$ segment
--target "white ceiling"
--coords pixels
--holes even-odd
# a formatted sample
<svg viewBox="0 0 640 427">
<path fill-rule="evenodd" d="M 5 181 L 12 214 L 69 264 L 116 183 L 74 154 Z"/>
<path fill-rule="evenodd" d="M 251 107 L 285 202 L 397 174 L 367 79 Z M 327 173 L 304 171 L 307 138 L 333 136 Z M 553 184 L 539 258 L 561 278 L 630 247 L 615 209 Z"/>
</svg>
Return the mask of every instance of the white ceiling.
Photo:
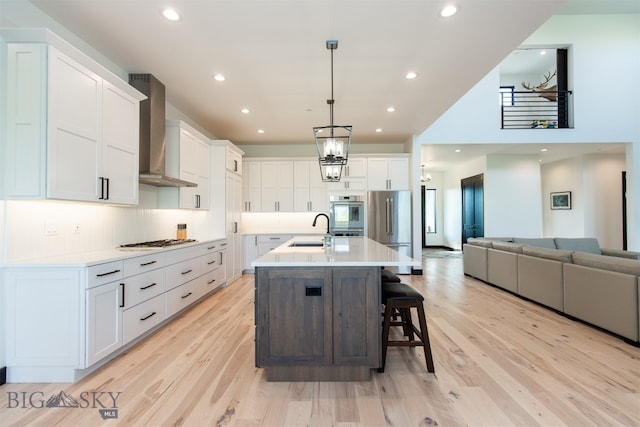
<svg viewBox="0 0 640 427">
<path fill-rule="evenodd" d="M 329 125 L 330 71 L 330 51 L 325 48 L 325 40 L 338 39 L 340 45 L 334 54 L 335 125 L 353 125 L 353 143 L 401 143 L 422 132 L 492 69 L 504 59 L 554 13 L 640 13 L 640 0 L 454 0 L 460 11 L 449 19 L 440 18 L 439 11 L 449 0 L 29 0 L 35 5 L 127 72 L 155 74 L 166 86 L 168 101 L 211 134 L 238 144 L 267 144 L 312 143 L 312 126 Z M 20 9 L 27 0 L 1 0 L 0 25 L 38 26 L 20 13 L 2 13 Z M 161 8 L 174 6 L 183 17 L 177 22 L 169 22 L 161 16 Z M 465 155 L 497 148 L 483 144 L 464 150 Z M 450 152 L 447 147 L 435 146 L 430 149 L 444 156 Z M 418 78 L 409 81 L 403 77 L 408 70 L 418 72 Z M 215 73 L 224 73 L 228 79 L 223 83 L 212 80 Z M 388 106 L 397 107 L 394 113 L 386 112 Z M 245 107 L 251 110 L 249 114 L 239 112 Z"/>
<path fill-rule="evenodd" d="M 239 144 L 266 143 L 304 143 L 312 141 L 312 126 L 329 125 L 330 71 L 330 51 L 324 46 L 327 39 L 339 39 L 339 46 L 334 55 L 334 125 L 353 125 L 353 143 L 399 143 L 424 130 L 554 13 L 567 0 L 455 0 L 460 11 L 449 19 L 440 18 L 439 12 L 448 0 L 90 0 L 30 0 L 38 7 L 128 72 L 152 73 L 166 85 L 168 101 L 215 136 Z M 161 8 L 173 5 L 183 17 L 179 22 L 169 22 L 161 14 Z M 214 73 L 225 73 L 227 80 L 221 83 L 212 79 Z M 418 72 L 418 78 L 408 81 L 403 75 L 410 70 Z M 391 105 L 397 109 L 393 114 L 385 110 Z M 243 106 L 251 110 L 249 114 L 239 112 Z"/>
</svg>

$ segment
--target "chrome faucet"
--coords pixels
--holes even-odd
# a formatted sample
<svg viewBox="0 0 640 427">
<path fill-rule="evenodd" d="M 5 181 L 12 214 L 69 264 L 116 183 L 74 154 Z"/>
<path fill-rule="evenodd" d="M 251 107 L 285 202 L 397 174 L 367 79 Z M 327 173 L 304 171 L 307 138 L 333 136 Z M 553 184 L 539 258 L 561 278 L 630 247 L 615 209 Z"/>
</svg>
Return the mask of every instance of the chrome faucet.
<svg viewBox="0 0 640 427">
<path fill-rule="evenodd" d="M 320 213 L 318 214 L 317 214 L 313 221 L 312 226 L 315 228 L 318 217 L 323 216 L 327 219 L 327 229 L 326 234 L 329 234 L 329 217 L 324 213 Z"/>
</svg>

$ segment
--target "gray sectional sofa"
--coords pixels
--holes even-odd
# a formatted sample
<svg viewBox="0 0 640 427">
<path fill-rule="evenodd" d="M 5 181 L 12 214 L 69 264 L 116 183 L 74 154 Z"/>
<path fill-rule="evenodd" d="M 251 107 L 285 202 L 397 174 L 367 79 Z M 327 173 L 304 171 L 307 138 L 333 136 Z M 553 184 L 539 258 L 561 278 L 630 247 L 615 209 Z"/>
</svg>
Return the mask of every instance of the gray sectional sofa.
<svg viewBox="0 0 640 427">
<path fill-rule="evenodd" d="M 611 332 L 636 345 L 640 345 L 640 252 L 626 251 L 600 248 L 596 238 L 471 238 L 463 247 L 464 273 L 565 314 Z"/>
</svg>

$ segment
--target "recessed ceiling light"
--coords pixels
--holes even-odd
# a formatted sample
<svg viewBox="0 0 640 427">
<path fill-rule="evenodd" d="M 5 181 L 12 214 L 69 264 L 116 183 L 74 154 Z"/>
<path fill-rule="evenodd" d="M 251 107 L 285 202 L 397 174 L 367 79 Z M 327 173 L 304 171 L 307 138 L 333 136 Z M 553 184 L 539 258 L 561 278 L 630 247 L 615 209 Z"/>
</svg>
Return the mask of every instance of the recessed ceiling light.
<svg viewBox="0 0 640 427">
<path fill-rule="evenodd" d="M 539 151 L 543 152 L 545 152 L 549 151 L 545 148 L 544 148 Z"/>
<path fill-rule="evenodd" d="M 461 149 L 456 149 L 455 152 L 458 153 L 462 151 Z"/>
<path fill-rule="evenodd" d="M 453 15 L 457 12 L 458 8 L 454 5 L 448 5 L 443 8 L 440 13 L 440 16 L 445 17 L 449 17 Z"/>
<path fill-rule="evenodd" d="M 215 80 L 221 82 L 226 80 L 226 77 L 224 75 L 220 74 L 215 74 L 214 77 Z"/>
<path fill-rule="evenodd" d="M 409 71 L 405 76 L 406 79 L 415 79 L 417 77 L 417 73 L 412 71 Z"/>
<path fill-rule="evenodd" d="M 176 21 L 180 20 L 180 16 L 176 10 L 168 8 L 162 11 L 163 16 L 167 19 L 171 21 Z"/>
<path fill-rule="evenodd" d="M 247 108 L 242 108 L 241 111 L 241 113 L 246 114 L 247 114 L 251 111 Z"/>
<path fill-rule="evenodd" d="M 394 112 L 396 111 L 395 107 L 391 106 L 389 106 L 386 111 L 389 112 Z"/>
<path fill-rule="evenodd" d="M 264 134 L 265 131 L 262 129 L 258 129 L 257 133 L 262 134 Z"/>
<path fill-rule="evenodd" d="M 542 50 L 540 53 L 540 55 L 546 55 L 547 54 L 546 50 Z"/>
<path fill-rule="evenodd" d="M 375 131 L 377 133 L 381 133 L 382 131 L 382 129 L 380 128 L 376 128 Z"/>
</svg>

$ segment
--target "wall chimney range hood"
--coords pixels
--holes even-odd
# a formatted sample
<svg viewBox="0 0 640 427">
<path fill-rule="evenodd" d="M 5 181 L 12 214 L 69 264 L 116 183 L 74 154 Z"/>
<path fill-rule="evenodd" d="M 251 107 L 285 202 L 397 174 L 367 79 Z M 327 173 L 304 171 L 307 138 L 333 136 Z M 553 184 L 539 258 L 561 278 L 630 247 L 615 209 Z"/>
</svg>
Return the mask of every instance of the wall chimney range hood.
<svg viewBox="0 0 640 427">
<path fill-rule="evenodd" d="M 186 181 L 173 177 L 167 176 L 165 163 L 166 147 L 165 100 L 165 85 L 151 74 L 129 74 L 129 84 L 148 97 L 140 102 L 139 153 L 139 183 L 160 187 L 197 187 L 196 183 Z"/>
</svg>

